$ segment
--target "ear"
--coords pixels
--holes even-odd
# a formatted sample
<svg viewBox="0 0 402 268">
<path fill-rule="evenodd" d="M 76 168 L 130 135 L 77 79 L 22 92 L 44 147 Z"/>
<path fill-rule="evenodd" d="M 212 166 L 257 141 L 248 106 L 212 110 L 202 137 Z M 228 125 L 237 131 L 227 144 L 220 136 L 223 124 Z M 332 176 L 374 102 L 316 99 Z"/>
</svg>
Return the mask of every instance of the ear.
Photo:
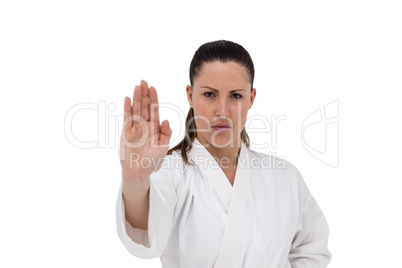
<svg viewBox="0 0 402 268">
<path fill-rule="evenodd" d="M 193 91 L 191 86 L 187 85 L 186 89 L 188 102 L 189 102 L 190 107 L 193 108 Z"/>
<path fill-rule="evenodd" d="M 250 96 L 250 103 L 249 110 L 253 105 L 255 100 L 256 94 L 256 90 L 254 87 L 253 89 Z"/>
</svg>

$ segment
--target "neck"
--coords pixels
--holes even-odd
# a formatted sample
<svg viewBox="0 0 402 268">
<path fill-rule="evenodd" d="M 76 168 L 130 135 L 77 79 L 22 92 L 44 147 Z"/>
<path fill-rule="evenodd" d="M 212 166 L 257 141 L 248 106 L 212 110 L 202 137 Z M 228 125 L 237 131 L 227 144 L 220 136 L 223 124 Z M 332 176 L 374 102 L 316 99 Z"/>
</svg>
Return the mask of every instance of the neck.
<svg viewBox="0 0 402 268">
<path fill-rule="evenodd" d="M 235 168 L 237 164 L 238 158 L 240 153 L 241 145 L 241 140 L 239 144 L 239 142 L 235 141 L 233 146 L 229 146 L 221 148 L 213 146 L 212 144 L 203 144 L 204 146 L 211 155 L 211 156 L 215 158 L 219 165 L 224 169 L 231 168 Z"/>
</svg>

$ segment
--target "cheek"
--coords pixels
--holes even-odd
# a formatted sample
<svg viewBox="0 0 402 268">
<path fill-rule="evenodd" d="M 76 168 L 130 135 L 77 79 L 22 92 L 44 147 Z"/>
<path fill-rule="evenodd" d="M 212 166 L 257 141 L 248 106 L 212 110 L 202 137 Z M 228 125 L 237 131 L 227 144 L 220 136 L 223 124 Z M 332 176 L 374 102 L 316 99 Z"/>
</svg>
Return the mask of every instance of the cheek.
<svg viewBox="0 0 402 268">
<path fill-rule="evenodd" d="M 194 108 L 194 115 L 199 116 L 203 116 L 208 117 L 212 110 L 211 111 L 210 106 L 204 104 L 198 103 L 198 105 L 195 105 Z"/>
<path fill-rule="evenodd" d="M 239 120 L 243 123 L 245 122 L 247 118 L 248 108 L 249 107 L 247 103 L 238 104 L 240 105 L 240 107 L 237 105 L 233 105 L 232 113 L 233 115 L 233 119 Z"/>
<path fill-rule="evenodd" d="M 208 125 L 210 125 L 209 120 L 208 120 L 210 116 L 209 115 L 210 111 L 211 110 L 207 109 L 201 105 L 200 108 L 194 109 L 194 111 L 195 121 L 198 128 L 202 128 L 204 129 L 208 128 Z"/>
</svg>

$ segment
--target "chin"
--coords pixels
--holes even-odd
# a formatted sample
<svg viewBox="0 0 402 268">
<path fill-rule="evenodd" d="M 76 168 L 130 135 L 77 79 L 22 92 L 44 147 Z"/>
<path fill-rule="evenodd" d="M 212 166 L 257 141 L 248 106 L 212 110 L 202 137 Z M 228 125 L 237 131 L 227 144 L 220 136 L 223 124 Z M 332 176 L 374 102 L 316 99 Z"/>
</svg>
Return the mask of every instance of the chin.
<svg viewBox="0 0 402 268">
<path fill-rule="evenodd" d="M 228 134 L 224 135 L 220 134 L 212 136 L 211 136 L 210 140 L 210 144 L 215 147 L 219 148 L 230 147 L 234 147 L 234 140 L 232 136 Z"/>
</svg>

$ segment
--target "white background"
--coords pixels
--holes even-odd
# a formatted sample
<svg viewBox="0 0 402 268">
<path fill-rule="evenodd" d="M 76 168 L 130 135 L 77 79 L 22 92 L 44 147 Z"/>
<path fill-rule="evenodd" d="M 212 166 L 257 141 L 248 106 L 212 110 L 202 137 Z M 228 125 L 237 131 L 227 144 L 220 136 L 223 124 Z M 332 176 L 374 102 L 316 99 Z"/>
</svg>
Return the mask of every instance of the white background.
<svg viewBox="0 0 402 268">
<path fill-rule="evenodd" d="M 285 114 L 287 118 L 278 124 L 277 147 L 265 149 L 285 158 L 298 167 L 329 222 L 330 228 L 330 247 L 333 257 L 330 267 L 393 267 L 400 264 L 401 216 L 401 117 L 400 92 L 402 88 L 402 19 L 399 1 L 282 1 L 266 3 L 247 1 L 181 1 L 3 1 L 0 5 L 1 166 L 0 203 L 1 219 L 0 237 L 0 267 L 140 267 L 161 267 L 159 259 L 147 260 L 137 259 L 127 252 L 118 238 L 115 223 L 115 204 L 121 177 L 117 146 L 120 130 L 113 123 L 123 112 L 124 96 L 132 96 L 134 86 L 144 79 L 157 88 L 160 102 L 176 104 L 187 115 L 188 105 L 185 93 L 190 62 L 194 52 L 203 43 L 219 39 L 228 39 L 243 45 L 250 53 L 255 63 L 257 98 L 248 115 L 279 116 Z M 339 102 L 339 162 L 338 167 L 332 167 L 313 157 L 303 146 L 301 139 L 301 124 L 310 114 L 334 100 Z M 75 115 L 71 128 L 76 138 L 82 141 L 99 141 L 97 148 L 85 149 L 73 145 L 65 135 L 65 118 L 71 108 L 80 103 L 115 105 L 116 111 L 106 110 L 106 119 L 98 120 L 98 110 L 86 110 Z M 161 119 L 168 119 L 177 139 L 181 138 L 180 120 L 166 110 Z M 271 136 L 249 134 L 253 142 L 265 142 Z M 321 144 L 326 129 L 311 142 Z M 98 137 L 109 137 L 103 146 Z M 103 120 L 100 131 L 97 123 Z"/>
</svg>

